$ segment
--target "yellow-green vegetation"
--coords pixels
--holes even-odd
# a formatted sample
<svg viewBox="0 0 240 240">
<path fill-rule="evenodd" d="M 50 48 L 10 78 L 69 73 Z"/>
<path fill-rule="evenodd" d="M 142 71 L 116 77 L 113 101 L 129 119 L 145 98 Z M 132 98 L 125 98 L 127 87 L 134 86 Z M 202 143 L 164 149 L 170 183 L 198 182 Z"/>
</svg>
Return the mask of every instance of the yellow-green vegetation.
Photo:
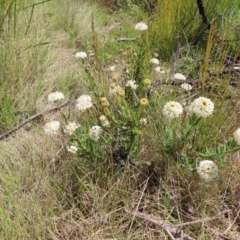
<svg viewBox="0 0 240 240">
<path fill-rule="evenodd" d="M 153 31 L 151 37 L 153 42 L 158 46 L 163 57 L 171 58 L 177 46 L 179 45 L 188 43 L 195 44 L 206 39 L 208 35 L 208 28 L 207 24 L 203 22 L 202 17 L 199 13 L 197 1 L 189 0 L 184 1 L 179 0 L 175 1 L 161 0 L 163 1 L 157 1 L 156 8 L 156 15 L 151 16 L 150 19 L 154 20 L 152 25 Z M 227 38 L 231 35 L 237 34 L 236 27 L 240 24 L 236 22 L 236 17 L 239 11 L 239 3 L 236 1 L 228 1 L 222 0 L 214 3 L 207 0 L 203 2 L 202 0 L 207 19 L 205 20 L 209 23 L 217 19 L 218 21 L 218 30 L 213 34 L 217 35 L 221 32 L 222 37 Z M 227 20 L 226 15 L 228 15 Z"/>
<path fill-rule="evenodd" d="M 198 11 L 197 1 L 150 0 L 142 1 L 133 0 L 117 1 L 51 0 L 40 1 L 24 0 L 0 1 L 0 202 L 0 239 L 40 239 L 208 239 L 240 239 L 239 224 L 240 170 L 239 155 L 240 135 L 239 112 L 240 50 L 238 44 L 240 27 L 238 1 L 202 1 L 209 26 Z"/>
</svg>

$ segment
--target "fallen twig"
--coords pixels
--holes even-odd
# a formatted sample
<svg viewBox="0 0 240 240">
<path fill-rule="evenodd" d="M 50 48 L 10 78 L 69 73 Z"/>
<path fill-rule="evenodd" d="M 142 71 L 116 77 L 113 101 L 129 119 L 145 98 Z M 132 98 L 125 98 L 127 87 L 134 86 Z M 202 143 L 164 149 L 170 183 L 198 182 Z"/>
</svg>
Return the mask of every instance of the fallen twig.
<svg viewBox="0 0 240 240">
<path fill-rule="evenodd" d="M 138 38 L 126 38 L 120 37 L 122 38 L 116 38 L 116 41 L 134 41 Z"/>
<path fill-rule="evenodd" d="M 54 111 L 59 109 L 65 106 L 73 101 L 74 100 L 69 100 L 65 102 L 60 105 L 46 110 L 42 112 L 36 114 L 25 120 L 21 123 L 15 127 L 4 133 L 5 134 L 0 135 L 0 140 L 1 140 L 8 137 L 10 135 L 28 123 L 32 121 L 42 115 L 46 113 Z"/>
<path fill-rule="evenodd" d="M 124 209 L 125 211 L 126 212 L 135 216 L 136 217 L 140 218 L 155 224 L 156 225 L 162 227 L 167 233 L 171 233 L 172 235 L 176 235 L 180 234 L 180 231 L 174 226 L 172 226 L 168 224 L 163 221 L 159 220 L 157 220 L 149 216 L 143 214 L 139 212 L 135 212 L 133 213 L 126 209 Z M 183 233 L 182 236 L 187 240 L 195 240 L 195 239 L 186 234 Z"/>
<path fill-rule="evenodd" d="M 223 210 L 225 211 L 220 212 L 216 215 L 212 217 L 205 218 L 194 221 L 187 222 L 179 224 L 173 225 L 176 227 L 181 227 L 189 225 L 198 224 L 196 223 L 201 223 L 214 220 L 218 218 L 222 215 L 226 213 L 231 212 L 231 210 Z"/>
</svg>

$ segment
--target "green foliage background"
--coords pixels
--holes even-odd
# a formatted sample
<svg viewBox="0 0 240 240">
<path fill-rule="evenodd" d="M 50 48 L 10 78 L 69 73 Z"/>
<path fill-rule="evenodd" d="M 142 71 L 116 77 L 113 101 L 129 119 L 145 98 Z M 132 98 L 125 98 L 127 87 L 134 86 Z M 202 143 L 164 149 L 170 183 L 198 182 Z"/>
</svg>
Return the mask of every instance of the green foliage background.
<svg viewBox="0 0 240 240">
<path fill-rule="evenodd" d="M 215 19 L 216 25 L 213 31 L 225 41 L 216 42 L 210 36 L 198 12 L 196 1 L 164 0 L 126 0 L 107 8 L 98 1 L 64 0 L 33 1 L 29 0 L 0 0 L 0 133 L 2 134 L 30 117 L 51 107 L 47 101 L 48 94 L 55 91 L 62 91 L 67 99 L 75 99 L 84 93 L 92 96 L 94 107 L 85 113 L 78 113 L 74 103 L 56 111 L 46 113 L 0 141 L 0 239 L 7 239 L 157 239 L 169 239 L 168 234 L 161 228 L 137 219 L 135 215 L 127 214 L 125 210 L 138 211 L 163 220 L 172 225 L 197 220 L 196 224 L 186 225 L 181 229 L 190 236 L 200 239 L 215 239 L 216 233 L 223 233 L 233 239 L 239 239 L 239 185 L 240 169 L 238 149 L 231 134 L 239 127 L 239 75 L 234 75 L 231 70 L 226 74 L 220 74 L 230 51 L 236 59 L 239 54 L 239 47 L 236 40 L 239 36 L 239 0 L 203 1 L 208 19 Z M 165 103 L 172 100 L 185 104 L 202 95 L 210 98 L 215 104 L 214 114 L 207 119 L 187 121 L 184 117 L 174 122 L 168 122 L 161 112 Z M 108 113 L 101 105 L 100 98 L 108 95 L 110 83 L 114 80 L 106 69 L 113 64 L 121 75 L 119 82 L 123 88 L 129 79 L 134 79 L 139 86 L 135 93 L 127 87 L 124 98 L 109 98 L 111 105 Z M 130 149 L 136 164 L 132 166 L 127 160 L 125 168 L 113 159 L 114 140 L 119 131 L 124 132 L 123 149 Z M 212 159 L 219 167 L 219 175 L 211 184 L 200 180 L 196 172 L 197 163 L 206 158 Z M 100 142 L 94 142 L 89 139 L 89 130 L 92 125 L 100 124 L 99 117 L 102 113 L 108 114 L 113 128 L 106 128 Z M 189 79 L 199 80 L 192 91 L 184 92 L 173 81 L 174 72 L 182 72 Z M 62 128 L 57 135 L 49 136 L 44 133 L 43 125 L 53 119 L 61 122 Z M 63 133 L 67 120 L 74 121 L 82 125 L 71 138 Z M 165 68 L 165 74 L 157 75 L 149 60 L 156 56 L 160 61 L 160 66 Z M 82 147 L 75 156 L 67 152 L 68 145 L 76 142 Z M 148 25 L 148 31 L 136 32 L 133 26 L 141 20 Z M 85 62 L 75 58 L 74 54 L 79 51 L 86 51 L 90 57 Z M 150 104 L 139 114 L 139 100 L 147 96 Z M 150 90 L 142 85 L 145 78 L 151 79 Z M 220 216 L 215 221 L 201 222 L 206 217 L 216 216 Z M 140 117 L 147 117 L 147 126 L 139 125 Z M 119 37 L 134 38 L 134 41 L 115 41 Z M 201 85 L 202 73 L 206 73 L 206 86 Z M 228 219 L 218 212 L 228 210 Z M 209 63 L 207 68 L 203 68 L 203 63 Z M 199 42 L 192 43 L 198 36 Z M 129 75 L 124 72 L 128 67 Z M 212 46 L 206 51 L 206 45 Z"/>
</svg>

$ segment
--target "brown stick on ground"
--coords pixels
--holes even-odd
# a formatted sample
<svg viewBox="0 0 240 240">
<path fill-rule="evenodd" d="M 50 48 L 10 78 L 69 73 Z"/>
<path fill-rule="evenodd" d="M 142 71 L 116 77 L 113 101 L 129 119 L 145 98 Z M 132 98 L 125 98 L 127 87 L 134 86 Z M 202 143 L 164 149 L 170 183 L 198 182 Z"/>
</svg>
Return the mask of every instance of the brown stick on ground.
<svg viewBox="0 0 240 240">
<path fill-rule="evenodd" d="M 225 210 L 221 212 L 220 212 L 214 216 L 212 217 L 205 218 L 194 221 L 187 222 L 174 225 L 176 226 L 174 227 L 181 227 L 189 225 L 193 225 L 194 224 L 206 222 L 214 220 L 225 214 L 229 212 L 231 212 L 231 210 Z"/>
<path fill-rule="evenodd" d="M 154 219 L 151 217 L 138 212 L 134 212 L 134 213 L 131 212 L 126 209 L 124 209 L 126 213 L 132 214 L 137 217 L 148 221 L 157 225 L 158 226 L 162 227 L 167 233 L 170 233 L 174 235 L 180 234 L 180 231 L 175 227 L 168 224 L 163 221 Z M 187 240 L 195 240 L 195 239 L 186 234 L 182 234 L 183 238 Z"/>
<path fill-rule="evenodd" d="M 120 37 L 122 38 L 116 38 L 116 41 L 134 41 L 138 38 L 126 38 Z"/>
<path fill-rule="evenodd" d="M 59 109 L 65 106 L 73 101 L 74 100 L 69 100 L 65 102 L 60 105 L 49 109 L 42 112 L 36 114 L 25 120 L 21 123 L 15 127 L 4 133 L 5 134 L 0 135 L 0 140 L 1 140 L 8 137 L 10 135 L 28 123 L 32 121 L 42 115 L 46 113 L 54 111 Z"/>
</svg>

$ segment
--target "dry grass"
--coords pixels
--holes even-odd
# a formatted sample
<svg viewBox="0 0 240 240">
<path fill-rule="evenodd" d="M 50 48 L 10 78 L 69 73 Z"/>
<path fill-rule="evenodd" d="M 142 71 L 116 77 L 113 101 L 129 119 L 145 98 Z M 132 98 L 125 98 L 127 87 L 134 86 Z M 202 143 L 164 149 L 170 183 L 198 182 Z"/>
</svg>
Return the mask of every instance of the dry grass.
<svg viewBox="0 0 240 240">
<path fill-rule="evenodd" d="M 84 117 L 76 112 L 74 102 L 57 111 L 46 114 L 25 126 L 9 137 L 0 141 L 0 239 L 51 239 L 55 240 L 94 239 L 169 239 L 169 235 L 160 227 L 126 213 L 125 209 L 140 212 L 174 225 L 214 216 L 225 210 L 230 211 L 211 221 L 190 224 L 182 228 L 183 232 L 197 239 L 220 239 L 221 234 L 226 234 L 227 239 L 239 239 L 239 208 L 240 187 L 239 182 L 240 172 L 239 153 L 227 157 L 227 164 L 220 169 L 221 175 L 217 181 L 206 185 L 197 178 L 193 177 L 193 173 L 168 162 L 168 158 L 157 148 L 159 139 L 156 130 L 159 123 L 159 111 L 152 111 L 150 116 L 152 131 L 143 131 L 141 142 L 141 149 L 137 156 L 137 166 L 128 165 L 123 169 L 109 156 L 105 156 L 104 162 L 94 166 L 87 165 L 84 160 L 66 152 L 67 138 L 61 131 L 58 135 L 47 136 L 41 127 L 48 121 L 57 120 L 65 124 L 62 114 L 68 115 L 70 109 L 72 121 L 81 122 Z M 119 47 L 110 45 L 113 41 L 108 35 L 111 31 L 101 34 L 107 18 L 106 14 L 107 10 L 101 6 L 86 1 L 54 0 L 34 8 L 31 22 L 28 28 L 31 8 L 21 11 L 18 16 L 17 29 L 23 29 L 13 37 L 12 32 L 5 29 L 7 35 L 2 39 L 1 50 L 1 65 L 3 81 L 0 92 L 3 97 L 3 89 L 7 91 L 9 99 L 13 99 L 8 110 L 2 111 L 0 130 L 3 132 L 34 114 L 52 107 L 47 102 L 47 95 L 54 91 L 62 91 L 67 99 L 72 99 L 89 92 L 88 80 L 81 61 L 75 59 L 74 54 L 79 51 L 94 52 L 91 25 L 93 15 L 100 44 L 99 50 L 108 51 L 104 48 L 110 47 L 109 53 Z M 94 71 L 93 76 L 100 95 L 108 92 L 107 85 L 111 78 L 104 72 Z M 161 87 L 153 93 L 152 108 L 163 98 L 168 99 L 169 95 L 167 88 Z M 232 125 L 225 127 L 230 132 L 236 127 L 238 119 L 232 118 Z M 185 66 L 184 60 L 179 59 L 178 67 Z M 116 55 L 109 59 L 119 59 Z M 119 43 L 121 47 L 129 44 Z M 126 33 L 131 32 L 126 26 Z M 171 62 L 166 65 L 172 67 Z M 222 115 L 226 119 L 228 114 Z M 172 77 L 169 71 L 168 78 Z M 189 66 L 189 76 L 191 71 Z"/>
</svg>

